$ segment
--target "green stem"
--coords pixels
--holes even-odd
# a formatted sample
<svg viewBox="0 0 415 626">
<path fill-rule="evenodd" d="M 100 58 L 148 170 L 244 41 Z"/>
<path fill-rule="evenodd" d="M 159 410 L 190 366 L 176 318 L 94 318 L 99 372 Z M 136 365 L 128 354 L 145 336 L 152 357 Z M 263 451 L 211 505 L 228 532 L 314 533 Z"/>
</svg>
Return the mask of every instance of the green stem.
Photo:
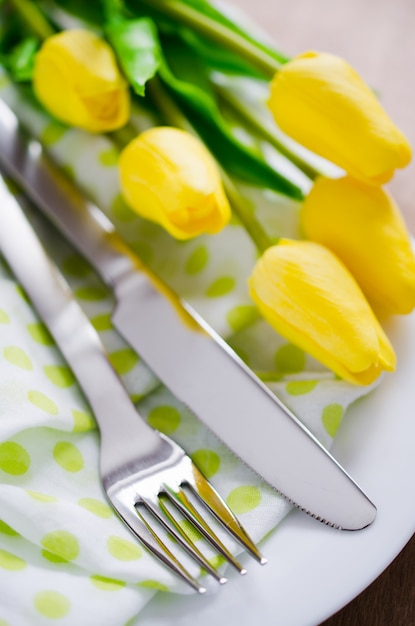
<svg viewBox="0 0 415 626">
<path fill-rule="evenodd" d="M 311 180 L 315 180 L 322 173 L 294 152 L 268 128 L 261 122 L 258 115 L 250 108 L 235 94 L 230 90 L 218 85 L 214 85 L 219 95 L 244 121 L 254 131 L 278 150 L 281 154 L 285 156 L 300 170 Z"/>
<path fill-rule="evenodd" d="M 42 40 L 46 39 L 55 33 L 55 31 L 38 7 L 37 8 L 36 2 L 32 2 L 31 0 L 10 0 L 24 21 L 33 33 Z"/>
<path fill-rule="evenodd" d="M 146 84 L 147 92 L 155 104 L 162 117 L 171 125 L 196 135 L 197 133 L 192 125 L 162 84 L 161 80 L 156 76 Z"/>
<path fill-rule="evenodd" d="M 219 167 L 224 187 L 227 196 L 232 207 L 233 212 L 235 213 L 258 250 L 260 255 L 268 248 L 278 242 L 270 238 L 262 226 L 255 217 L 254 213 L 246 200 L 241 194 L 232 180 L 220 166 Z"/>
<path fill-rule="evenodd" d="M 233 181 L 218 163 L 217 163 L 221 176 L 223 185 L 233 211 L 237 216 L 260 253 L 264 252 L 268 248 L 276 242 L 271 239 L 261 225 L 256 219 L 251 208 L 246 200 L 240 193 Z M 171 125 L 186 131 L 198 137 L 197 132 L 177 105 L 164 88 L 158 78 L 153 78 L 147 85 L 148 93 L 156 104 L 158 109 L 167 122 Z"/>
<path fill-rule="evenodd" d="M 231 51 L 242 57 L 267 77 L 270 78 L 278 71 L 282 63 L 276 60 L 273 56 L 230 28 L 203 14 L 187 4 L 173 0 L 141 0 L 143 4 L 150 6 L 192 28 L 212 41 L 224 46 Z"/>
</svg>

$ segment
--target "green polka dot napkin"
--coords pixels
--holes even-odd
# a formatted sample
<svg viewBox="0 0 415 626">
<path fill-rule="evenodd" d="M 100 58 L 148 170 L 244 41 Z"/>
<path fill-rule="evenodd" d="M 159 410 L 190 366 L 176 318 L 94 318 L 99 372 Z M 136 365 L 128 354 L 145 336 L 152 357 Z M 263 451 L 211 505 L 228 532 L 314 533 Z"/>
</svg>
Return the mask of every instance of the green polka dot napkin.
<svg viewBox="0 0 415 626">
<path fill-rule="evenodd" d="M 52 622 L 74 626 L 122 626 L 134 618 L 158 590 L 189 594 L 188 589 L 153 559 L 131 536 L 107 505 L 98 474 L 99 436 L 93 416 L 72 374 L 49 335 L 6 266 L 0 269 L 0 626 L 40 626 Z M 184 298 L 222 335 L 254 370 L 266 373 L 271 388 L 328 447 L 350 403 L 367 391 L 338 380 L 322 366 L 277 335 L 259 316 L 248 296 L 246 281 L 255 261 L 255 251 L 243 228 L 235 221 L 216 237 L 201 237 L 183 244 L 174 241 L 158 227 L 136 217 L 120 197 L 117 175 L 117 151 L 107 138 L 65 128 L 45 115 L 27 94 L 17 92 L 4 75 L 0 75 L 0 95 L 22 118 L 71 177 L 99 204 L 125 239 L 147 264 Z M 255 540 L 259 541 L 288 513 L 290 506 L 222 446 L 220 442 L 162 386 L 141 360 L 110 326 L 109 313 L 113 298 L 84 261 L 39 217 L 38 226 L 48 250 L 69 282 L 76 297 L 102 338 L 112 361 L 143 417 L 154 427 L 171 436 L 184 447 L 219 490 Z M 297 236 L 297 206 L 283 201 L 273 193 L 243 189 L 271 233 Z M 140 117 L 140 124 L 152 122 Z"/>
</svg>

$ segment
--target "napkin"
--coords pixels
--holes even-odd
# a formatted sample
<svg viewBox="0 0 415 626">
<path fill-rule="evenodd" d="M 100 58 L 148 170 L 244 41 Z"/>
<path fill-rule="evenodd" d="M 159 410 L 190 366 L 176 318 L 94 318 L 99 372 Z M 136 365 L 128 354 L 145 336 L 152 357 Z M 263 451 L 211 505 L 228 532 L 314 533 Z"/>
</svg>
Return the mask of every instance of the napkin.
<svg viewBox="0 0 415 626">
<path fill-rule="evenodd" d="M 0 271 L 0 626 L 41 626 L 53 620 L 61 625 L 94 626 L 122 626 L 134 620 L 157 592 L 189 594 L 188 588 L 163 567 L 137 543 L 109 507 L 100 483 L 98 470 L 99 436 L 95 420 L 68 366 L 11 273 L 4 264 Z M 54 159 L 105 212 L 125 240 L 155 272 L 192 305 L 256 372 L 266 372 L 269 385 L 328 449 L 350 404 L 373 388 L 361 388 L 337 379 L 330 371 L 275 333 L 259 316 L 248 295 L 246 280 L 255 262 L 256 252 L 245 231 L 236 220 L 218 235 L 178 243 L 157 226 L 135 216 L 124 203 L 118 187 L 117 150 L 108 137 L 92 135 L 62 126 L 43 112 L 26 91 L 20 91 L 0 73 L 0 95 L 50 151 Z M 183 446 L 233 509 L 255 541 L 260 541 L 289 513 L 290 505 L 228 451 L 213 434 L 168 391 L 111 326 L 109 318 L 113 297 L 96 275 L 60 235 L 34 212 L 33 217 L 46 247 L 71 286 L 75 296 L 100 335 L 114 365 L 143 418 Z M 270 232 L 298 237 L 298 206 L 271 192 L 242 187 Z M 155 122 L 140 112 L 136 118 L 140 129 Z M 240 548 L 228 541 L 236 555 Z M 222 564 L 212 551 L 211 559 Z"/>
</svg>

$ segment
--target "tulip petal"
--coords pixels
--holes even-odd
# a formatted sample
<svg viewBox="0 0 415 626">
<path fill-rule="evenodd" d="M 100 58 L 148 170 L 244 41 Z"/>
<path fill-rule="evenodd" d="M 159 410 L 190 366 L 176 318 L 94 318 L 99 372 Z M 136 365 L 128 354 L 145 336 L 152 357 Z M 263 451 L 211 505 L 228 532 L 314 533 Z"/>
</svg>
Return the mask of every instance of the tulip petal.
<svg viewBox="0 0 415 626">
<path fill-rule="evenodd" d="M 384 189 L 363 183 L 347 176 L 339 179 L 318 178 L 302 206 L 300 217 L 303 230 L 306 237 L 326 246 L 340 258 L 355 278 L 371 304 L 384 313 L 393 314 L 407 314 L 415 308 L 415 257 L 409 233 L 399 209 L 390 194 Z"/>
<path fill-rule="evenodd" d="M 147 130 L 130 143 L 121 154 L 119 163 L 122 192 L 128 205 L 143 217 L 160 224 L 177 239 L 188 239 L 203 233 L 213 234 L 220 231 L 229 221 L 231 214 L 229 204 L 223 189 L 218 169 L 211 155 L 200 141 L 184 131 L 167 127 L 160 127 Z"/>
<path fill-rule="evenodd" d="M 386 113 L 373 92 L 356 72 L 342 58 L 326 53 L 309 52 L 298 56 L 283 66 L 276 74 L 271 84 L 271 91 L 268 105 L 281 129 L 291 137 L 317 154 L 333 162 L 355 177 L 381 184 L 390 179 L 395 169 L 405 167 L 411 159 L 411 149 L 407 140 Z"/>
<path fill-rule="evenodd" d="M 249 281 L 251 295 L 264 317 L 278 332 L 316 358 L 343 378 L 358 384 L 370 384 L 379 376 L 383 369 L 394 369 L 395 359 L 393 349 L 358 286 L 343 264 L 328 250 L 316 243 L 281 240 L 278 245 L 268 249 L 257 263 Z"/>
<path fill-rule="evenodd" d="M 130 99 L 127 85 L 118 68 L 112 50 L 105 41 L 93 33 L 82 29 L 65 30 L 47 39 L 36 56 L 33 77 L 33 85 L 36 96 L 49 112 L 65 123 L 95 132 L 109 131 L 123 126 L 129 118 Z"/>
</svg>

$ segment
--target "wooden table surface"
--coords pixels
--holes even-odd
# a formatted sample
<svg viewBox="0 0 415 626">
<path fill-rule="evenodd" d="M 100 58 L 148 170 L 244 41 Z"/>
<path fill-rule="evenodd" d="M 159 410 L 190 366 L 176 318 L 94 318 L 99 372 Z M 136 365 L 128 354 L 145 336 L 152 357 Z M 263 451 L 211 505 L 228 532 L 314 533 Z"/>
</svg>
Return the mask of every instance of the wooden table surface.
<svg viewBox="0 0 415 626">
<path fill-rule="evenodd" d="M 385 108 L 410 141 L 415 152 L 415 0 L 227 0 L 240 9 L 274 39 L 280 50 L 291 56 L 310 49 L 335 53 L 349 61 L 368 83 L 378 91 Z M 320 626 L 415 626 L 415 535 L 394 561 L 378 579 L 349 604 L 327 620 Z M 404 170 L 398 172 L 389 187 L 404 214 L 411 232 L 415 235 L 415 157 L 413 163 Z"/>
</svg>

